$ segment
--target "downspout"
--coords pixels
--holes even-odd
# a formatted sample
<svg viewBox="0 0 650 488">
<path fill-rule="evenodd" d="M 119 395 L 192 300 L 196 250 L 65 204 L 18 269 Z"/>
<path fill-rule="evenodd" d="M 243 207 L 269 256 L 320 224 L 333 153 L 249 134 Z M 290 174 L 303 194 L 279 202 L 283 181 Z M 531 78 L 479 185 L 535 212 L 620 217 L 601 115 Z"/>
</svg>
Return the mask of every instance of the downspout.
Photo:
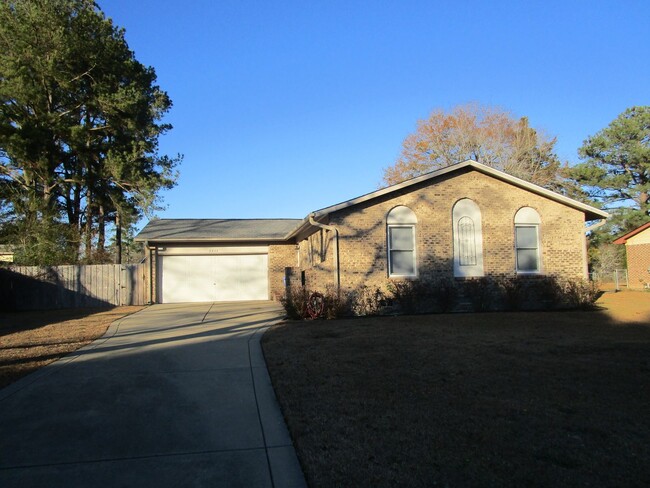
<svg viewBox="0 0 650 488">
<path fill-rule="evenodd" d="M 318 222 L 314 219 L 314 215 L 312 212 L 309 216 L 309 223 L 314 226 L 334 233 L 335 241 L 335 263 L 336 283 L 337 295 L 340 295 L 340 272 L 339 249 L 339 232 L 337 228 L 333 226 L 324 224 Z"/>
<path fill-rule="evenodd" d="M 145 241 L 145 248 L 147 249 L 148 259 L 148 268 L 149 274 L 148 272 L 149 290 L 149 304 L 154 304 L 154 268 L 153 270 L 154 258 L 153 253 L 156 248 L 149 245 L 149 241 Z"/>
</svg>

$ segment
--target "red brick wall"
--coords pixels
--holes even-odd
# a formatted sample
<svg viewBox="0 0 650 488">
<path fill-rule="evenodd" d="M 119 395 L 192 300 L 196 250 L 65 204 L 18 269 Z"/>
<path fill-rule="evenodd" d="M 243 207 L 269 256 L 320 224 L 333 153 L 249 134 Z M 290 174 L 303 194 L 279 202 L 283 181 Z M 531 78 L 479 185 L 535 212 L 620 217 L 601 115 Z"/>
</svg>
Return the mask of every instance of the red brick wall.
<svg viewBox="0 0 650 488">
<path fill-rule="evenodd" d="M 650 244 L 646 243 L 642 244 L 632 244 L 628 243 L 626 246 L 628 273 L 628 279 L 630 288 L 644 289 L 644 283 L 650 283 L 650 272 L 648 271 L 650 267 Z"/>
</svg>

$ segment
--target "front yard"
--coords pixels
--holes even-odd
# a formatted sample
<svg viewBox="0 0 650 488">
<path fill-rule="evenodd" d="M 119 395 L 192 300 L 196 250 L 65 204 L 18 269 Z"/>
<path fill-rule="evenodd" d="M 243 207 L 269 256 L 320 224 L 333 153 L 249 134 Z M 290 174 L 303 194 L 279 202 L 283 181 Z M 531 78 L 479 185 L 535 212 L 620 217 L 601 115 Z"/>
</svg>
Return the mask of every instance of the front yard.
<svg viewBox="0 0 650 488">
<path fill-rule="evenodd" d="M 527 312 L 412 316 L 287 323 L 273 327 L 263 337 L 263 346 L 273 383 L 310 486 L 315 487 L 362 486 L 650 486 L 650 294 L 642 292 L 605 293 L 598 303 L 604 310 L 589 312 Z"/>
<path fill-rule="evenodd" d="M 0 313 L 0 388 L 1 388 L 61 357 L 85 345 L 102 336 L 113 321 L 144 308 L 140 306 L 125 306 L 108 309 L 77 309 Z"/>
</svg>

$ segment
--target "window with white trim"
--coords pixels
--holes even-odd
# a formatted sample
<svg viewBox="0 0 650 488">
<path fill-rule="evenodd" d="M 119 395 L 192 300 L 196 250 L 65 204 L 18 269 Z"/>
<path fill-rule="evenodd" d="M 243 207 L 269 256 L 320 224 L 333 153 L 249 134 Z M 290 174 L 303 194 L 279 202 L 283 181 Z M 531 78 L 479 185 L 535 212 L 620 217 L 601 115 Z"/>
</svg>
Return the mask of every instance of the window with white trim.
<svg viewBox="0 0 650 488">
<path fill-rule="evenodd" d="M 388 273 L 390 277 L 417 277 L 416 254 L 416 242 L 415 235 L 417 220 L 416 215 L 407 207 L 403 206 L 399 206 L 392 209 L 387 216 Z"/>
<path fill-rule="evenodd" d="M 454 267 L 454 277 L 479 277 L 484 276 L 483 261 L 482 234 L 481 213 L 477 204 L 470 199 L 465 198 L 456 202 L 452 211 L 453 237 Z"/>
<path fill-rule="evenodd" d="M 541 222 L 538 212 L 532 208 L 528 207 L 522 207 L 515 215 L 515 246 L 516 272 L 523 274 L 533 274 L 541 272 L 539 229 Z"/>
<path fill-rule="evenodd" d="M 477 261 L 476 254 L 476 248 L 475 229 L 473 220 L 469 216 L 464 216 L 458 220 L 458 234 L 459 256 L 459 266 L 475 266 Z"/>
</svg>

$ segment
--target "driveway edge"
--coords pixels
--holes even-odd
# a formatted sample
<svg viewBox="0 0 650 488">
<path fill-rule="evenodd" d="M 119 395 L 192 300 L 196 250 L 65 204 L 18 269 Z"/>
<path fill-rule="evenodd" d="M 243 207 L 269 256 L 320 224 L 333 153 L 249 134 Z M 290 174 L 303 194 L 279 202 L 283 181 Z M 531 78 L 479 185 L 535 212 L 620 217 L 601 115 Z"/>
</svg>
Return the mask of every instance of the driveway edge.
<svg viewBox="0 0 650 488">
<path fill-rule="evenodd" d="M 306 481 L 272 385 L 261 346 L 261 337 L 271 324 L 257 330 L 251 337 L 248 343 L 253 383 L 257 402 L 259 419 L 261 424 L 269 466 L 271 471 L 272 483 L 274 488 L 307 488 Z"/>
</svg>

